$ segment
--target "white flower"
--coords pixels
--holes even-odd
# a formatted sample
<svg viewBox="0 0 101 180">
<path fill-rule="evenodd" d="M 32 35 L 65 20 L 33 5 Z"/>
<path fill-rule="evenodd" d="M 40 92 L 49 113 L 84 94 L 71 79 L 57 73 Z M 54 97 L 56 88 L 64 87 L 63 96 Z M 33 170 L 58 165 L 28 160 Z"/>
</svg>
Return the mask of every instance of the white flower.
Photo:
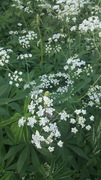
<svg viewBox="0 0 101 180">
<path fill-rule="evenodd" d="M 49 124 L 49 119 L 47 117 L 44 117 L 40 118 L 40 123 L 39 121 L 40 126 L 45 126 L 48 122 Z"/>
<path fill-rule="evenodd" d="M 86 110 L 82 110 L 82 114 L 86 115 L 84 114 L 86 114 Z"/>
<path fill-rule="evenodd" d="M 49 98 L 45 96 L 43 97 L 44 103 L 45 104 L 49 107 L 53 105 L 52 102 L 54 101 Z"/>
<path fill-rule="evenodd" d="M 20 120 L 19 118 L 18 125 L 19 127 L 24 126 L 24 125 L 26 121 L 24 117 L 23 116 Z"/>
<path fill-rule="evenodd" d="M 78 118 L 78 124 L 82 126 L 82 128 L 85 127 L 85 124 L 84 124 L 86 120 L 86 119 L 81 116 Z"/>
<path fill-rule="evenodd" d="M 54 147 L 50 147 L 49 145 L 48 149 L 51 153 L 52 152 L 54 151 Z"/>
<path fill-rule="evenodd" d="M 71 124 L 75 124 L 76 122 L 77 121 L 73 118 L 71 118 L 70 121 Z"/>
<path fill-rule="evenodd" d="M 72 131 L 75 135 L 78 131 L 79 130 L 75 127 L 73 128 L 71 128 L 71 133 Z"/>
<path fill-rule="evenodd" d="M 60 147 L 63 147 L 63 142 L 61 140 L 56 144 Z"/>
<path fill-rule="evenodd" d="M 69 118 L 69 116 L 64 109 L 63 112 L 59 113 L 60 117 L 61 120 L 65 120 L 66 122 L 67 118 Z"/>
<path fill-rule="evenodd" d="M 33 115 L 35 111 L 35 106 L 36 106 L 34 102 L 32 100 L 31 102 L 28 106 L 29 113 L 30 111 Z"/>
<path fill-rule="evenodd" d="M 9 84 L 12 85 L 14 83 L 11 81 L 9 81 Z"/>
<path fill-rule="evenodd" d="M 34 125 L 37 121 L 36 122 L 35 116 L 31 117 L 30 117 L 26 120 L 28 120 L 27 125 L 33 127 L 34 127 Z"/>
<path fill-rule="evenodd" d="M 53 115 L 53 113 L 55 110 L 56 109 L 49 107 L 51 108 L 45 108 L 45 112 L 51 115 Z"/>
<path fill-rule="evenodd" d="M 90 116 L 90 120 L 93 121 L 94 121 L 94 116 L 92 116 L 94 115 Z"/>
<path fill-rule="evenodd" d="M 43 127 L 43 129 L 45 132 L 49 132 L 50 130 L 49 126 L 47 125 Z"/>
<path fill-rule="evenodd" d="M 32 141 L 31 142 L 35 144 L 37 148 L 41 149 L 42 148 L 40 143 L 43 141 L 45 141 L 44 137 L 40 135 L 39 131 L 36 131 L 35 136 L 33 133 L 32 136 Z"/>
<path fill-rule="evenodd" d="M 45 111 L 41 105 L 39 106 L 38 107 L 39 111 L 38 111 L 35 113 L 39 116 L 43 116 Z"/>
<path fill-rule="evenodd" d="M 74 112 L 78 115 L 81 113 L 81 109 L 76 110 L 78 109 L 76 109 Z"/>
<path fill-rule="evenodd" d="M 99 37 L 101 37 L 101 32 L 99 32 Z"/>
<path fill-rule="evenodd" d="M 86 127 L 87 130 L 90 130 L 91 128 L 90 124 L 89 126 L 88 124 Z"/>
<path fill-rule="evenodd" d="M 14 85 L 17 87 L 19 87 L 19 84 L 17 83 Z"/>
</svg>

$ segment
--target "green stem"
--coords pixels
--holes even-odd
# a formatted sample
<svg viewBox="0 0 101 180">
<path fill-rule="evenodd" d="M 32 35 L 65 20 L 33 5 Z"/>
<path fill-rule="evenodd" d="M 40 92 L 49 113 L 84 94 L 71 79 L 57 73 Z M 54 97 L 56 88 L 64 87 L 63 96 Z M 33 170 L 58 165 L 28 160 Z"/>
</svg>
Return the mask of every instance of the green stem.
<svg viewBox="0 0 101 180">
<path fill-rule="evenodd" d="M 43 64 L 43 41 L 41 32 L 40 28 L 39 24 L 40 26 L 40 18 L 38 14 L 37 14 L 36 18 L 36 22 L 39 35 L 40 41 L 40 47 L 41 55 L 41 59 L 40 64 Z"/>
</svg>

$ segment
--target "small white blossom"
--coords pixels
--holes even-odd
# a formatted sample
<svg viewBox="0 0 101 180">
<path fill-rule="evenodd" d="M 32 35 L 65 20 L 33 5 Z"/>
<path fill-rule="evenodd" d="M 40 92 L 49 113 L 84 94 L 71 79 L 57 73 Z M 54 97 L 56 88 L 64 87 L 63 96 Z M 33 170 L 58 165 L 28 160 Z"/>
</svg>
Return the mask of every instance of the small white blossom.
<svg viewBox="0 0 101 180">
<path fill-rule="evenodd" d="M 63 147 L 63 142 L 61 140 L 56 144 L 60 147 Z"/>
<path fill-rule="evenodd" d="M 19 118 L 18 125 L 19 127 L 24 126 L 24 125 L 26 121 L 24 117 L 23 116 L 20 120 Z"/>
<path fill-rule="evenodd" d="M 75 127 L 73 128 L 71 128 L 71 133 L 72 131 L 75 135 L 78 131 L 79 130 Z"/>
<path fill-rule="evenodd" d="M 49 145 L 48 149 L 51 153 L 52 152 L 54 151 L 54 147 L 50 147 Z"/>
<path fill-rule="evenodd" d="M 90 130 L 91 128 L 90 124 L 89 126 L 88 124 L 86 127 L 87 130 Z"/>
<path fill-rule="evenodd" d="M 94 116 L 92 114 L 92 117 L 91 115 L 89 119 L 92 121 L 94 121 Z"/>
</svg>

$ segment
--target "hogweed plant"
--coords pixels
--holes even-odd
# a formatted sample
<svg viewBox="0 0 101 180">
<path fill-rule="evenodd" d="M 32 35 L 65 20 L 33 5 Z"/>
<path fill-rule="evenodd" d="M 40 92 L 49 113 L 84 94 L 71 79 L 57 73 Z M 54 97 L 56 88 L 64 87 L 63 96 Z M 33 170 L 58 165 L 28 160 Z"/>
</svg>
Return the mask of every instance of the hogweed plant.
<svg viewBox="0 0 101 180">
<path fill-rule="evenodd" d="M 100 51 L 101 47 L 101 0 L 51 0 L 53 1 L 45 0 L 12 0 L 10 1 L 2 0 L 0 7 L 0 180 L 56 180 L 101 180 L 101 124 L 100 120 L 101 108 L 101 55 Z"/>
</svg>

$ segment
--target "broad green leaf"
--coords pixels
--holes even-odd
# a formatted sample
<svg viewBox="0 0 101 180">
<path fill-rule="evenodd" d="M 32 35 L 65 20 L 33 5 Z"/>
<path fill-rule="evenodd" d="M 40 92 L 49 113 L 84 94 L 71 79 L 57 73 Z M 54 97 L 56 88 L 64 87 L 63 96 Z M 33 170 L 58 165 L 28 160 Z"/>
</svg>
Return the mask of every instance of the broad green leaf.
<svg viewBox="0 0 101 180">
<path fill-rule="evenodd" d="M 31 145 L 31 158 L 33 165 L 34 169 L 37 170 L 39 169 L 40 163 L 38 156 L 35 150 L 34 149 L 33 145 Z"/>
<path fill-rule="evenodd" d="M 78 83 L 75 87 L 73 93 L 75 93 L 79 91 L 87 85 L 91 80 L 91 78 L 86 78 L 88 79 L 84 80 L 83 81 Z"/>
<path fill-rule="evenodd" d="M 20 143 L 18 142 L 22 140 L 24 131 L 23 132 L 24 128 L 23 130 L 24 127 L 19 127 L 18 125 L 18 121 L 14 122 L 11 126 L 11 129 L 13 133 L 15 138 L 15 142 L 18 143 Z M 18 119 L 17 118 L 17 120 L 18 120 Z"/>
<path fill-rule="evenodd" d="M 23 149 L 25 145 L 23 144 L 19 145 L 17 145 L 13 147 L 11 147 L 9 151 L 7 153 L 4 159 L 6 160 L 12 157 L 13 156 L 14 157 L 20 150 L 21 152 L 22 147 Z"/>
<path fill-rule="evenodd" d="M 77 154 L 81 157 L 82 157 L 87 160 L 88 160 L 88 157 L 84 151 L 80 148 L 73 145 L 69 145 L 68 143 L 67 147 L 68 147 Z"/>
<path fill-rule="evenodd" d="M 17 167 L 18 173 L 20 173 L 23 167 L 26 162 L 28 156 L 30 152 L 29 151 L 29 147 L 27 145 L 22 151 L 17 162 Z"/>
<path fill-rule="evenodd" d="M 7 90 L 9 86 L 10 85 L 6 84 L 1 86 L 0 87 L 0 96 L 2 96 Z"/>
<path fill-rule="evenodd" d="M 9 180 L 10 178 L 13 173 L 11 172 L 9 172 L 5 174 L 1 179 L 2 180 Z"/>
<path fill-rule="evenodd" d="M 0 127 L 2 127 L 12 123 L 18 120 L 21 116 L 19 113 L 16 113 L 11 119 L 3 121 L 0 123 Z"/>
<path fill-rule="evenodd" d="M 6 126 L 4 127 L 6 132 L 8 136 L 12 141 L 13 143 L 14 141 L 14 136 L 10 128 L 11 127 Z"/>
<path fill-rule="evenodd" d="M 16 112 L 21 113 L 21 108 L 19 104 L 14 102 L 10 103 L 7 105 L 12 108 L 11 109 L 15 110 Z"/>
<path fill-rule="evenodd" d="M 0 98 L 0 105 L 4 105 L 9 103 L 13 101 L 13 99 L 9 98 Z"/>
</svg>

